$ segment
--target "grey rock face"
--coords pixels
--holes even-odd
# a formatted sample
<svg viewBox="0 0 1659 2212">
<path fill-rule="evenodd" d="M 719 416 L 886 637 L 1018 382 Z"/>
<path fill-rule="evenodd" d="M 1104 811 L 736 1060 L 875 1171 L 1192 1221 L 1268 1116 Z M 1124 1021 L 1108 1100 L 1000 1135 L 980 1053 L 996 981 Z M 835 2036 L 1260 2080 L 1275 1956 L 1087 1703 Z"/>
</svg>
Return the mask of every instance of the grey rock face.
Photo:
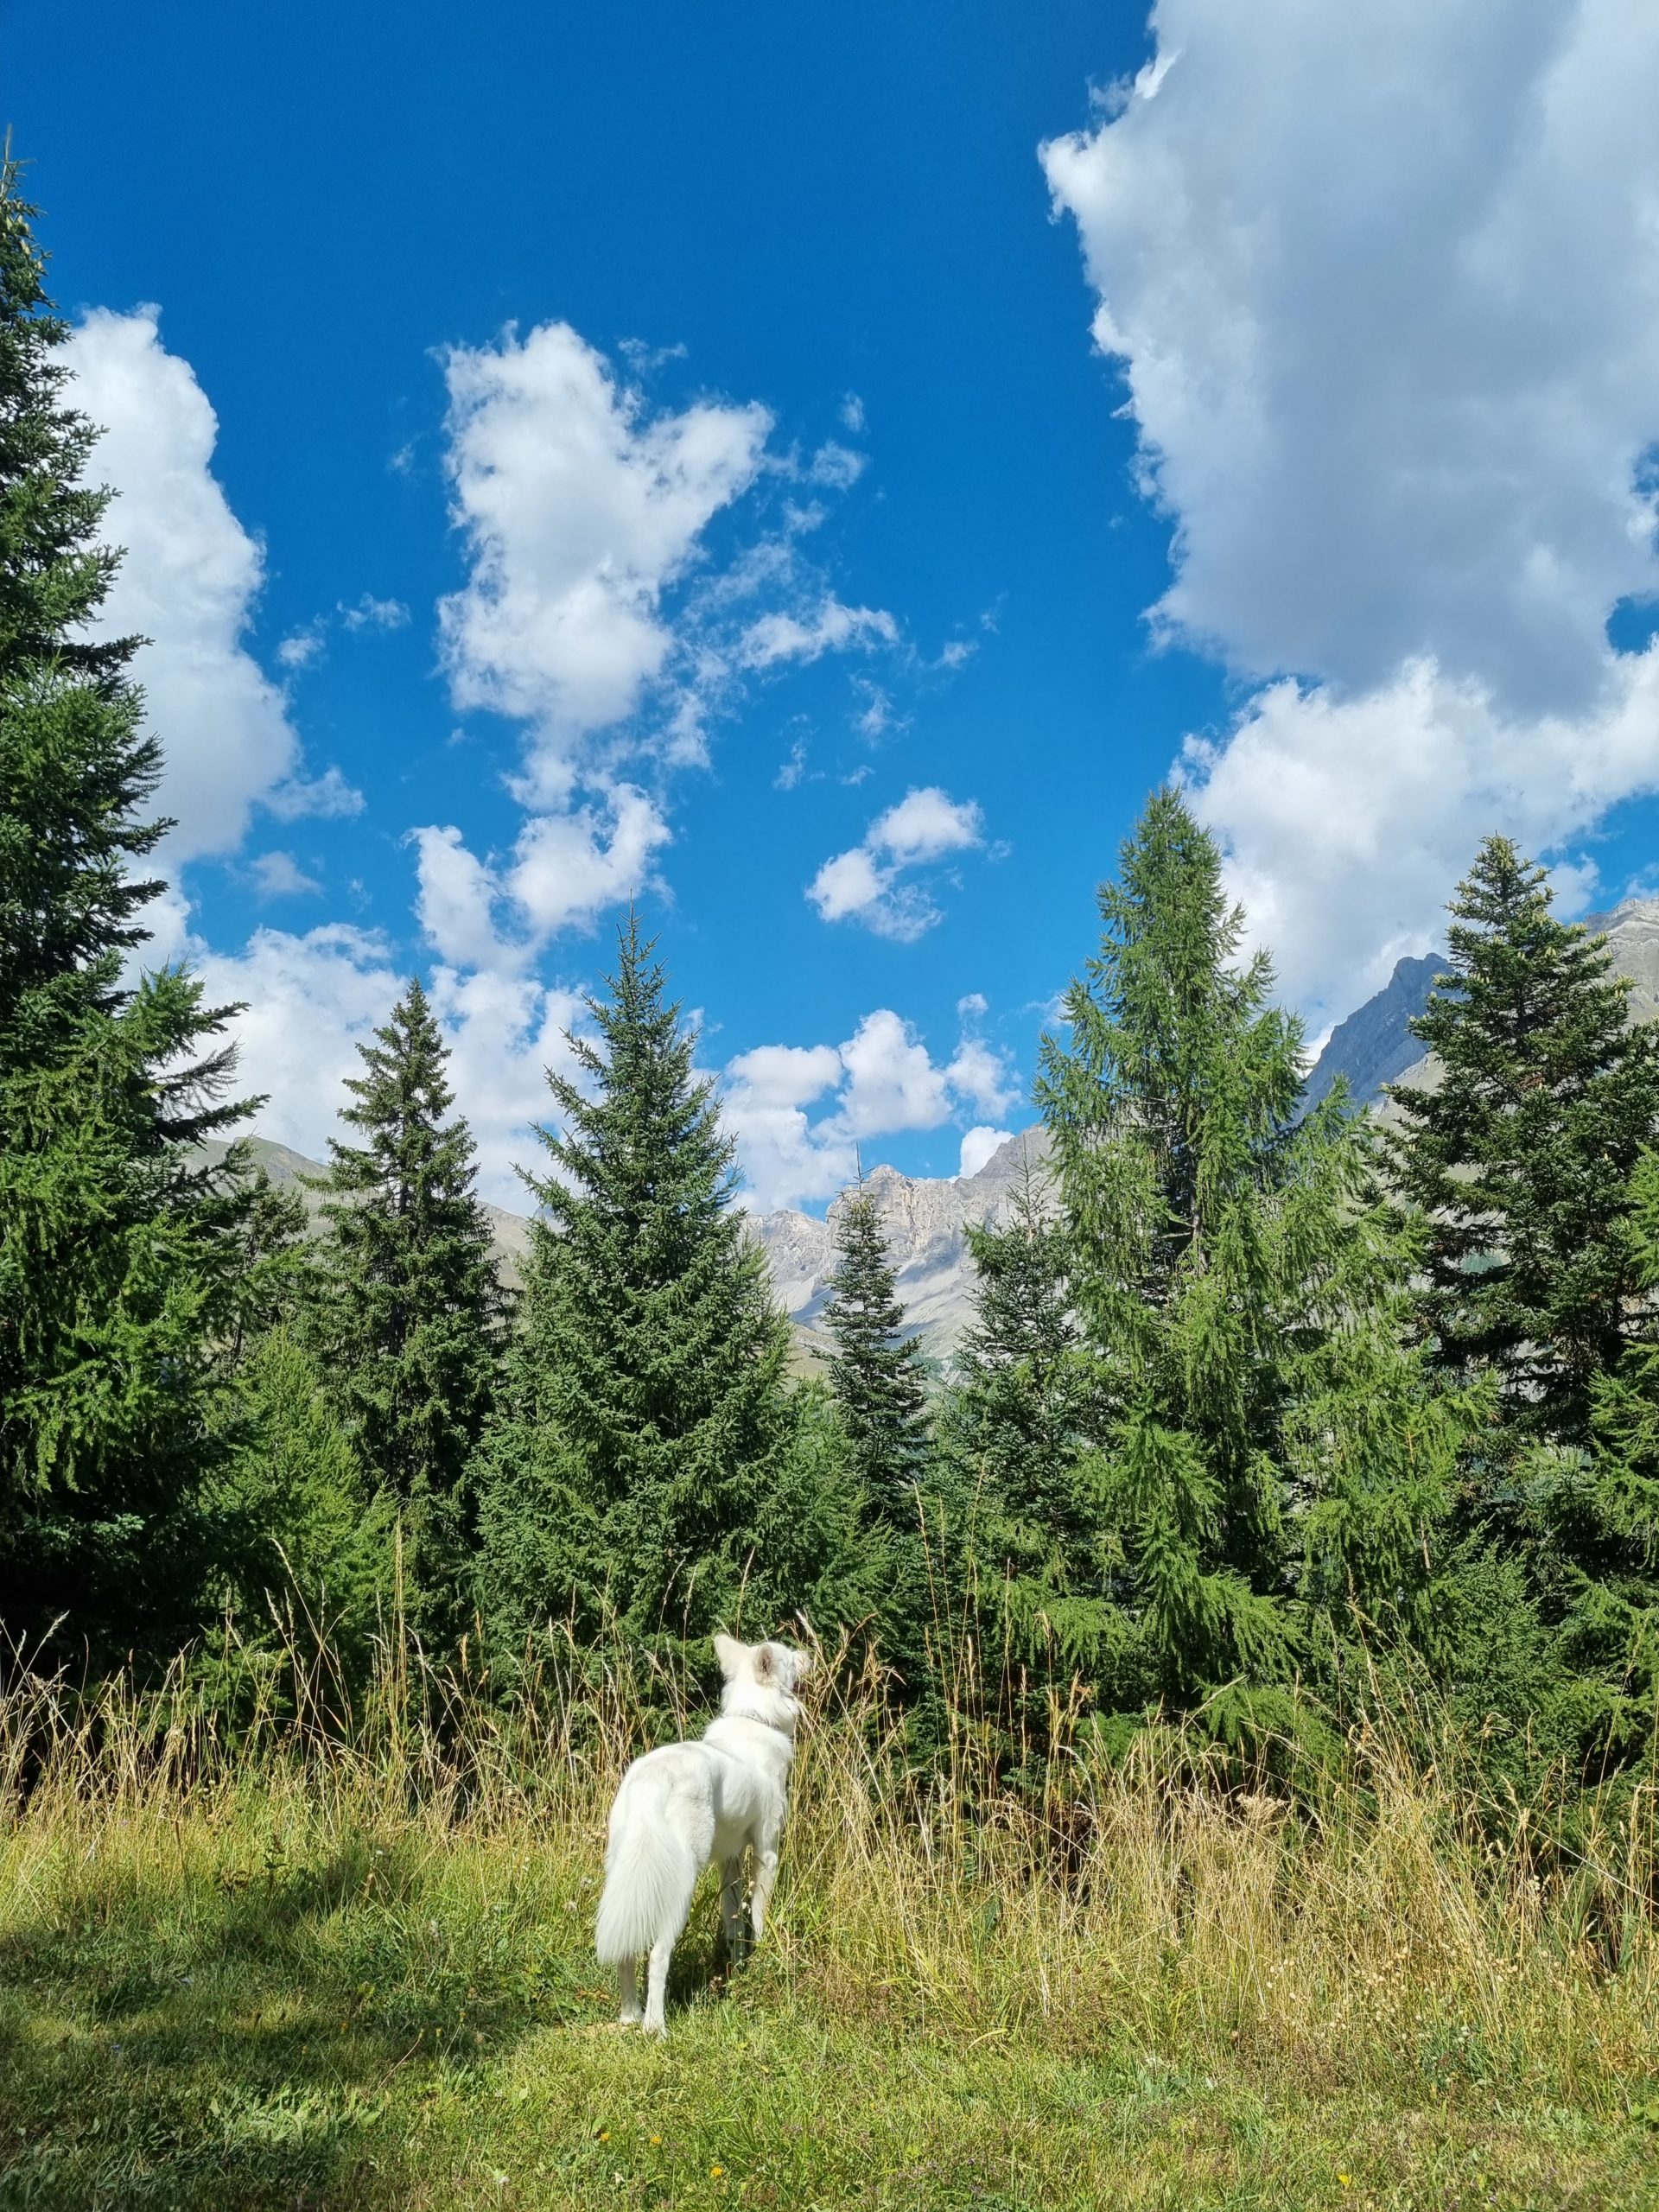
<svg viewBox="0 0 1659 2212">
<path fill-rule="evenodd" d="M 1420 960 L 1401 960 L 1389 985 L 1336 1027 L 1308 1080 L 1306 1095 L 1310 1104 L 1326 1094 L 1338 1074 L 1346 1075 L 1356 1102 L 1365 1106 L 1380 1099 L 1383 1083 L 1405 1080 L 1421 1088 L 1435 1079 L 1431 1060 L 1423 1054 L 1408 1024 L 1426 1006 L 1434 975 L 1444 968 L 1444 956 L 1430 955 Z M 1607 933 L 1614 971 L 1631 979 L 1630 1014 L 1633 1023 L 1659 1019 L 1659 899 L 1632 899 L 1610 912 L 1584 918 L 1591 934 Z"/>
<path fill-rule="evenodd" d="M 973 1269 L 964 1236 L 967 1225 L 1006 1219 L 1011 1197 L 1028 1171 L 1040 1178 L 1048 1150 L 1046 1134 L 1039 1126 L 1009 1138 L 975 1175 L 958 1179 L 911 1178 L 889 1166 L 877 1166 L 866 1177 L 865 1188 L 874 1196 L 893 1264 L 898 1294 L 906 1309 L 912 1333 L 925 1335 L 930 1350 L 942 1357 L 951 1348 L 972 1312 Z M 777 1294 L 808 1350 L 823 1348 L 821 1323 L 834 1269 L 836 1222 L 848 1194 L 842 1194 L 823 1221 L 788 1209 L 753 1217 L 750 1230 L 767 1257 Z"/>
<path fill-rule="evenodd" d="M 1387 986 L 1333 1029 L 1307 1080 L 1304 1097 L 1309 1108 L 1324 1100 L 1339 1077 L 1345 1077 L 1353 1103 L 1367 1106 L 1380 1096 L 1382 1085 L 1398 1077 L 1421 1056 L 1421 1049 L 1408 1024 L 1426 1007 L 1435 976 L 1445 969 L 1443 954 L 1400 959 Z"/>
</svg>

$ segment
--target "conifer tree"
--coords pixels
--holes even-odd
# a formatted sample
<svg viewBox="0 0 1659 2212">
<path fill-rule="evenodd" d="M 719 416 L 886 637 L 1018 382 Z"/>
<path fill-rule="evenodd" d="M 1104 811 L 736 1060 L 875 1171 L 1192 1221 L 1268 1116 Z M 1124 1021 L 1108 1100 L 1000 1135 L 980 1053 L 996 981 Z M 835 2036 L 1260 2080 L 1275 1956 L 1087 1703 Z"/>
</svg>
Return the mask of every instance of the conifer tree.
<svg viewBox="0 0 1659 2212">
<path fill-rule="evenodd" d="M 420 982 L 413 978 L 372 1042 L 358 1047 L 364 1071 L 346 1081 L 352 1101 L 340 1117 L 361 1141 L 331 1141 L 329 1173 L 318 1182 L 327 1231 L 319 1251 L 318 1295 L 311 1330 L 330 1391 L 361 1463 L 403 1510 L 418 1624 L 435 1637 L 455 1631 L 471 1539 L 463 1480 L 493 1399 L 505 1331 L 505 1302 L 495 1268 L 489 1223 L 475 1192 L 476 1153 L 466 1120 L 453 1116 L 443 1035 Z"/>
<path fill-rule="evenodd" d="M 1103 1630 L 1107 1535 L 1092 1459 L 1093 1373 L 1071 1306 L 1070 1236 L 1028 1146 L 1005 1222 L 969 1226 L 966 1237 L 976 1269 L 974 1317 L 958 1347 L 955 1372 L 941 1408 L 941 1480 L 947 1485 L 980 1597 L 1003 1612 L 1001 1643 L 1020 1663 L 1090 1671 Z"/>
<path fill-rule="evenodd" d="M 584 1083 L 549 1072 L 560 1127 L 539 1130 L 549 1172 L 525 1178 L 539 1205 L 501 1413 L 491 1427 L 478 1465 L 486 1532 L 482 1592 L 505 1644 L 555 1618 L 592 1634 L 611 1611 L 632 1637 L 697 1636 L 719 1624 L 804 1602 L 800 1588 L 779 1588 L 761 1531 L 777 1514 L 792 1435 L 785 1383 L 787 1326 L 772 1303 L 763 1258 L 735 1205 L 732 1143 L 721 1131 L 711 1084 L 693 1073 L 694 1039 L 666 993 L 664 972 L 631 911 L 607 996 L 585 1001 L 596 1035 L 569 1038 Z"/>
<path fill-rule="evenodd" d="M 225 1098 L 232 1061 L 219 1038 L 229 1009 L 206 1007 L 200 985 L 175 969 L 127 983 L 124 963 L 146 940 L 143 911 L 163 887 L 141 869 L 169 825 L 144 815 L 161 770 L 130 669 L 137 642 L 92 634 L 118 557 L 97 535 L 110 497 L 83 481 L 98 433 L 67 401 L 66 326 L 52 311 L 15 162 L 0 168 L 0 1620 L 15 1637 L 46 1631 L 101 1660 L 137 1645 L 171 1649 L 199 1621 L 213 1568 L 215 1524 L 203 1484 L 230 1445 L 226 1346 L 236 1332 L 244 1193 L 238 1153 L 212 1166 L 194 1149 L 250 1110 Z"/>
<path fill-rule="evenodd" d="M 1244 917 L 1224 899 L 1218 852 L 1176 791 L 1158 791 L 1122 854 L 1119 880 L 1101 889 L 1102 947 L 1065 1000 L 1070 1035 L 1044 1039 L 1039 1090 L 1071 1236 L 1071 1294 L 1094 1365 L 1092 1477 L 1101 1506 L 1102 1592 L 1113 1616 L 1099 1643 L 1102 1696 L 1122 1711 L 1154 1700 L 1177 1709 L 1201 1705 L 1222 1734 L 1295 1718 L 1284 1694 L 1305 1647 L 1296 1516 L 1317 1526 L 1326 1589 L 1368 1564 L 1386 1581 L 1408 1540 L 1441 1510 L 1437 1483 L 1397 1454 L 1372 1467 L 1362 1446 L 1381 1402 L 1396 1414 L 1426 1394 L 1378 1291 L 1396 1279 L 1359 1203 L 1365 1162 L 1340 1093 L 1300 1121 L 1300 1026 L 1269 1003 L 1273 969 L 1265 952 L 1236 965 Z"/>
<path fill-rule="evenodd" d="M 1653 1745 L 1659 1701 L 1659 1343 L 1638 1340 L 1629 1345 L 1617 1367 L 1598 1376 L 1593 1384 L 1592 1451 L 1550 1489 L 1552 1530 L 1563 1566 L 1554 1611 L 1555 1650 L 1567 1688 L 1563 1716 L 1586 1779 L 1592 1783 Z M 1630 1234 L 1637 1290 L 1649 1302 L 1659 1298 L 1659 1154 L 1644 1151 L 1632 1179 Z"/>
<path fill-rule="evenodd" d="M 836 1225 L 836 1268 L 823 1316 L 833 1348 L 828 1363 L 831 1390 L 844 1424 L 855 1467 L 878 1510 L 906 1528 L 915 1522 L 914 1493 L 927 1459 L 926 1379 L 918 1339 L 905 1332 L 905 1319 L 874 1197 L 861 1179 L 840 1203 Z"/>
<path fill-rule="evenodd" d="M 1643 1322 L 1628 1233 L 1630 1178 L 1641 1149 L 1659 1130 L 1659 1053 L 1652 1029 L 1628 1027 L 1629 982 L 1612 975 L 1605 941 L 1555 918 L 1545 870 L 1525 860 L 1506 837 L 1488 838 L 1451 907 L 1450 965 L 1414 1028 L 1444 1070 L 1438 1086 L 1394 1085 L 1389 1093 L 1403 1122 L 1391 1146 L 1390 1173 L 1421 1233 L 1424 1318 L 1438 1362 L 1459 1376 L 1493 1375 L 1511 1440 L 1538 1440 L 1581 1447 L 1588 1443 L 1597 1380 L 1615 1368 Z"/>
<path fill-rule="evenodd" d="M 242 1656 L 244 1680 L 226 1667 L 220 1688 L 232 1699 L 247 1694 L 250 1671 L 269 1687 L 292 1648 L 315 1682 L 341 1700 L 368 1675 L 373 1639 L 407 1599 L 407 1574 L 400 1592 L 397 1574 L 398 1518 L 397 1499 L 360 1464 L 318 1360 L 289 1325 L 278 1322 L 251 1343 L 238 1382 L 248 1417 L 244 1438 L 222 1480 L 226 1509 L 238 1526 L 227 1581 L 239 1624 L 234 1650 Z"/>
</svg>

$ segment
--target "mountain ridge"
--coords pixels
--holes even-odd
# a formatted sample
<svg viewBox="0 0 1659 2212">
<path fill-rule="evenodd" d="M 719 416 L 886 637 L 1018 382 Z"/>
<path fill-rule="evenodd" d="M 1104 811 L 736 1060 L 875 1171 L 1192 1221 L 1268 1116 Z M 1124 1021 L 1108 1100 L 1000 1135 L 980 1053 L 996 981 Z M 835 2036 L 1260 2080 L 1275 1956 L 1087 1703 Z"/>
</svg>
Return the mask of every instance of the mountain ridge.
<svg viewBox="0 0 1659 2212">
<path fill-rule="evenodd" d="M 1046 1132 L 1039 1123 L 1010 1135 L 973 1176 L 950 1178 L 908 1177 L 890 1166 L 877 1166 L 865 1177 L 865 1188 L 875 1198 L 911 1334 L 923 1337 L 931 1355 L 947 1358 L 972 1315 L 973 1272 L 965 1235 L 969 1225 L 1005 1219 L 1014 1191 L 1027 1174 L 1042 1175 L 1050 1148 Z M 1306 1082 L 1309 1103 L 1326 1095 L 1338 1077 L 1345 1077 L 1356 1104 L 1374 1107 L 1390 1081 L 1433 1081 L 1434 1072 L 1408 1026 L 1424 1005 L 1446 956 L 1433 953 L 1401 959 L 1386 985 L 1334 1027 Z M 826 1348 L 822 1322 L 834 1265 L 836 1224 L 849 1193 L 842 1192 L 821 1217 L 788 1208 L 749 1215 L 750 1232 L 766 1255 L 776 1294 L 793 1327 L 798 1364 L 810 1368 Z M 1607 931 L 1616 969 L 1631 978 L 1633 1020 L 1659 1019 L 1659 899 L 1635 898 L 1589 921 L 1592 929 Z M 498 1262 L 507 1281 L 520 1282 L 532 1230 L 529 1218 L 486 1203 Z M 301 1180 L 325 1171 L 293 1148 L 256 1136 L 249 1141 L 255 1157 L 278 1183 L 299 1183 L 314 1223 L 321 1202 Z"/>
</svg>

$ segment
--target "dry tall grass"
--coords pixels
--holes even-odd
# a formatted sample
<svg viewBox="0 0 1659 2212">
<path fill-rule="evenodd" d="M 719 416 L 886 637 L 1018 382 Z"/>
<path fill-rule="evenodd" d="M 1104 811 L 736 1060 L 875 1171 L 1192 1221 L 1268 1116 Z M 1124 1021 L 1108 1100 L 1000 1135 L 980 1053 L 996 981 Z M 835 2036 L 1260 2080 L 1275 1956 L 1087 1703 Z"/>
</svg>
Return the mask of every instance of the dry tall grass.
<svg viewBox="0 0 1659 2212">
<path fill-rule="evenodd" d="M 1649 1907 L 1656 1859 L 1653 1791 L 1637 1790 L 1572 1859 L 1535 1850 L 1525 1815 L 1489 1808 L 1383 1732 L 1355 1736 L 1344 1774 L 1309 1802 L 1242 1787 L 1179 1738 L 1154 1736 L 1117 1765 L 1062 1741 L 1037 1783 L 1015 1794 L 982 1769 L 966 1726 L 931 1780 L 906 1772 L 876 1679 L 847 1668 L 825 1668 L 801 1740 L 768 1984 L 778 2001 L 880 2027 L 1079 2053 L 1125 2036 L 1168 2064 L 1229 2063 L 1301 2084 L 1421 2095 L 1482 2083 L 1621 2113 L 1659 2077 L 1659 1946 Z M 175 1872 L 212 1866 L 222 1884 L 301 1864 L 394 1863 L 402 1883 L 442 1884 L 446 1863 L 489 1868 L 483 1887 L 551 1868 L 554 1890 L 590 1884 L 616 1779 L 666 1707 L 683 1730 L 701 1725 L 687 1682 L 639 1675 L 624 1652 L 599 1677 L 550 1656 L 512 1700 L 461 1674 L 436 1671 L 400 1637 L 387 1642 L 365 1696 L 348 1700 L 324 1647 L 288 1657 L 293 1708 L 258 1706 L 232 1737 L 180 1670 L 160 1694 L 110 1683 L 89 1694 L 16 1669 L 0 1700 L 0 1936 L 42 1914 L 85 1914 L 139 1885 L 159 1897 Z"/>
</svg>

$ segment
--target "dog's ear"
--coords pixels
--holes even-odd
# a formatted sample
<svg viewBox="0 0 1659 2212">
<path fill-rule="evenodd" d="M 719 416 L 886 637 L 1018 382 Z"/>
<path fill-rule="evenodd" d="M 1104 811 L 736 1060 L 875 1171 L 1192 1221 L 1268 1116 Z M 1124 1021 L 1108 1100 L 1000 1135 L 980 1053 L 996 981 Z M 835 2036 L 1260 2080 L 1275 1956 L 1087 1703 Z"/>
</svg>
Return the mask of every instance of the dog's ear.
<svg viewBox="0 0 1659 2212">
<path fill-rule="evenodd" d="M 734 1678 L 745 1655 L 746 1648 L 735 1639 L 723 1633 L 716 1633 L 713 1638 L 713 1647 L 724 1679 L 729 1681 Z"/>
<path fill-rule="evenodd" d="M 762 1684 L 772 1681 L 775 1671 L 775 1656 L 772 1646 L 768 1643 L 764 1643 L 756 1647 L 753 1670 L 755 1680 Z"/>
</svg>

